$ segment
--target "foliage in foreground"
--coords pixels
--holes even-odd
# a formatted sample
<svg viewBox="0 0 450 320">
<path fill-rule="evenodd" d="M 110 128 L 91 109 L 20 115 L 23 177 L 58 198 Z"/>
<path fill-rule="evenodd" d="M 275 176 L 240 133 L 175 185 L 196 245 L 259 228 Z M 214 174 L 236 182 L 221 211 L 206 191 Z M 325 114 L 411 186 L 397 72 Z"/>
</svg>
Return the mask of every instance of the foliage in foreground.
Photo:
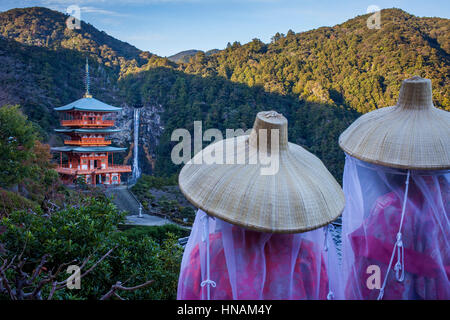
<svg viewBox="0 0 450 320">
<path fill-rule="evenodd" d="M 182 248 L 178 246 L 176 236 L 168 233 L 158 241 L 145 234 L 128 237 L 129 232 L 118 231 L 118 224 L 123 221 L 123 217 L 108 199 L 99 199 L 89 198 L 80 206 L 57 211 L 50 215 L 44 214 L 32 214 L 22 211 L 17 211 L 0 220 L 0 265 L 19 256 L 26 257 L 26 262 L 22 270 L 31 276 L 38 267 L 38 275 L 29 289 L 30 291 L 43 278 L 63 264 L 81 265 L 89 257 L 85 269 L 90 268 L 113 248 L 113 252 L 97 265 L 94 270 L 82 279 L 80 290 L 64 288 L 54 294 L 53 299 L 98 299 L 119 281 L 128 287 L 135 286 L 150 280 L 155 281 L 145 288 L 121 294 L 121 298 L 134 299 L 171 299 L 175 298 Z M 4 288 L 4 279 L 8 280 L 10 284 L 15 284 L 16 274 L 9 269 L 0 282 L 0 299 L 7 299 L 8 295 Z M 42 287 L 42 296 L 46 297 L 52 288 L 49 282 Z M 43 255 L 49 255 L 45 266 L 39 266 Z M 62 281 L 70 275 L 62 272 L 57 280 Z"/>
<path fill-rule="evenodd" d="M 173 234 L 176 238 L 180 238 L 184 237 L 189 236 L 189 231 L 181 228 L 174 224 L 166 224 L 161 226 L 131 226 L 123 230 L 123 234 L 130 240 L 137 241 L 144 237 L 150 237 L 157 242 L 161 244 L 167 239 L 167 234 L 169 233 Z"/>
<path fill-rule="evenodd" d="M 33 148 L 35 142 L 37 138 L 32 123 L 27 121 L 26 117 L 20 112 L 18 106 L 3 106 L 0 110 L 0 186 L 9 186 L 15 183 L 21 182 L 25 177 L 30 176 L 33 172 L 34 166 L 23 165 L 34 157 Z"/>
<path fill-rule="evenodd" d="M 26 209 L 34 211 L 49 211 L 57 203 L 61 205 L 66 202 L 66 198 L 58 178 L 58 174 L 54 169 L 54 164 L 51 163 L 50 147 L 40 142 L 39 130 L 21 111 L 19 106 L 2 106 L 0 110 L 0 216 L 7 216 L 10 212 L 20 209 Z"/>
</svg>

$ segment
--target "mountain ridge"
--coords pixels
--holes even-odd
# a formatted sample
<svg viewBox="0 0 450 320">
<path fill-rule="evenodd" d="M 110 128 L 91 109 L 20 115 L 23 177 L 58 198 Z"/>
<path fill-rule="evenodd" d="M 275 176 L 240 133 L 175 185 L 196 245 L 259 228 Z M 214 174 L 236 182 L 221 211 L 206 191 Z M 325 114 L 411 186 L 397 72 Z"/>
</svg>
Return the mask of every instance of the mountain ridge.
<svg viewBox="0 0 450 320">
<path fill-rule="evenodd" d="M 237 42 L 216 54 L 208 57 L 196 55 L 190 64 L 181 66 L 185 72 L 199 74 L 217 74 L 233 81 L 244 83 L 250 86 L 259 85 L 264 87 L 266 91 L 292 95 L 318 102 L 333 102 L 338 104 L 344 100 L 353 108 L 363 113 L 382 107 L 395 104 L 401 81 L 415 75 L 430 78 L 433 83 L 436 106 L 450 111 L 450 92 L 449 88 L 450 60 L 449 50 L 450 36 L 450 20 L 442 18 L 418 18 L 398 9 L 387 9 L 381 11 L 382 26 L 380 30 L 371 30 L 367 28 L 366 21 L 369 15 L 358 16 L 334 27 L 324 27 L 300 33 L 290 32 L 286 35 L 275 34 L 273 42 L 266 44 L 257 39 L 243 45 Z"/>
<path fill-rule="evenodd" d="M 188 63 L 192 57 L 199 53 L 204 53 L 206 56 L 217 53 L 221 50 L 217 49 L 212 49 L 205 52 L 205 51 L 194 49 L 188 49 L 190 50 L 185 50 L 177 53 L 168 57 L 167 58 L 171 61 L 177 63 Z"/>
<path fill-rule="evenodd" d="M 50 48 L 61 48 L 72 49 L 77 45 L 81 46 L 79 51 L 88 52 L 90 48 L 82 46 L 97 44 L 96 53 L 103 61 L 101 62 L 112 66 L 120 64 L 120 58 L 127 60 L 135 60 L 138 65 L 142 64 L 152 54 L 138 49 L 130 44 L 112 37 L 105 32 L 97 29 L 92 25 L 81 20 L 80 29 L 75 29 L 71 30 L 66 27 L 66 20 L 69 15 L 43 7 L 31 7 L 29 8 L 19 8 L 13 9 L 0 13 L 0 34 L 7 38 L 29 45 L 42 46 Z"/>
</svg>

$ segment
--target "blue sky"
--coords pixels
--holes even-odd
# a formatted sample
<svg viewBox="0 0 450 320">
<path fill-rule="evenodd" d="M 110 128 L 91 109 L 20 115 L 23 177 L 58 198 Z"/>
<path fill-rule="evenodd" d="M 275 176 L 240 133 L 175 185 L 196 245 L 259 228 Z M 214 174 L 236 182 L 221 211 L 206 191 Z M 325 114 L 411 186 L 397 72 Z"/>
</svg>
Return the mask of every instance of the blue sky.
<svg viewBox="0 0 450 320">
<path fill-rule="evenodd" d="M 290 29 L 296 32 L 304 31 L 324 26 L 333 26 L 357 15 L 365 14 L 369 5 L 376 5 L 381 8 L 397 7 L 418 16 L 427 16 L 450 17 L 450 1 L 446 0 L 437 1 L 427 0 L 382 1 L 378 0 L 365 1 L 327 0 L 321 1 L 315 0 L 105 0 L 101 1 L 87 0 L 33 0 L 29 1 L 13 0 L 0 0 L 0 12 L 17 7 L 42 6 L 65 12 L 67 7 L 75 4 L 81 8 L 81 19 L 117 38 L 141 49 L 163 56 L 168 56 L 183 50 L 192 49 L 208 50 L 216 48 L 223 49 L 228 42 L 239 41 L 244 44 L 254 38 L 258 38 L 265 42 L 269 42 L 271 37 L 277 32 L 285 33 Z"/>
</svg>

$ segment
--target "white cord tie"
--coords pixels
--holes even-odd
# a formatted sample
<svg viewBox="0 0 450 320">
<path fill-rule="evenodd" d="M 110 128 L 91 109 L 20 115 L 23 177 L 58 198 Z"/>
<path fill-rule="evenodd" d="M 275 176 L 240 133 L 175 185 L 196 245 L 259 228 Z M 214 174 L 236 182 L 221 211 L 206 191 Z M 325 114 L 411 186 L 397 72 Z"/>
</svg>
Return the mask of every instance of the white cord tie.
<svg viewBox="0 0 450 320">
<path fill-rule="evenodd" d="M 404 278 L 404 249 L 402 239 L 402 234 L 398 232 L 397 236 L 397 240 L 396 244 L 397 248 L 397 262 L 395 266 L 394 265 L 394 269 L 396 273 L 396 280 L 399 282 L 403 282 Z M 401 275 L 400 273 L 401 270 Z"/>
<path fill-rule="evenodd" d="M 327 254 L 327 265 L 330 266 L 329 247 L 328 241 L 329 235 L 329 229 L 331 225 L 331 223 L 324 228 L 325 235 L 324 244 L 324 250 Z M 334 298 L 334 294 L 332 290 L 331 289 L 330 281 L 330 277 L 328 277 L 328 283 L 329 291 L 327 295 L 327 300 L 333 300 Z"/>
<path fill-rule="evenodd" d="M 377 298 L 377 300 L 381 300 L 383 298 L 384 292 L 384 287 L 382 287 L 379 292 L 379 294 Z"/>
<path fill-rule="evenodd" d="M 405 213 L 406 209 L 406 204 L 408 195 L 410 174 L 410 169 L 407 172 L 407 177 L 405 182 L 406 188 L 405 186 L 405 191 L 402 208 L 400 225 L 399 230 L 396 236 L 396 240 L 391 257 L 382 286 L 380 289 L 379 294 L 376 300 L 380 300 L 383 298 L 384 292 L 389 274 L 397 248 L 397 261 L 394 267 L 395 275 L 397 282 L 403 282 L 405 277 L 404 256 L 404 248 L 402 240 L 402 234 L 401 232 Z"/>
<path fill-rule="evenodd" d="M 200 285 L 207 288 L 207 300 L 210 300 L 210 288 L 211 286 L 215 288 L 216 287 L 216 283 L 210 279 L 210 256 L 209 227 L 209 217 L 206 213 L 205 216 L 202 217 L 204 229 L 203 228 L 202 241 L 207 243 L 206 244 L 206 280 L 202 281 Z"/>
<path fill-rule="evenodd" d="M 205 214 L 202 218 L 201 216 L 201 220 L 203 223 L 202 241 L 203 242 L 205 242 L 209 236 L 209 223 L 207 222 L 208 218 L 209 217 Z"/>
<path fill-rule="evenodd" d="M 324 242 L 324 251 L 327 252 L 328 252 L 328 227 L 327 225 L 324 229 L 324 235 L 325 233 Z"/>
<path fill-rule="evenodd" d="M 207 285 L 209 286 L 210 285 L 215 288 L 216 286 L 216 285 L 215 281 L 208 279 L 201 282 L 201 287 L 205 287 L 203 286 Z"/>
</svg>

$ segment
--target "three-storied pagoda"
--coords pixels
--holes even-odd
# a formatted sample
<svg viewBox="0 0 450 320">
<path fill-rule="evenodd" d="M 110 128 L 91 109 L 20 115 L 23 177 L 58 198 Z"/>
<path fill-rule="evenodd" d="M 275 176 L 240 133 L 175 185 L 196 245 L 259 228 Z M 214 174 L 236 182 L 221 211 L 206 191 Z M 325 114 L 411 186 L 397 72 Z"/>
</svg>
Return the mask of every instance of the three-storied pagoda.
<svg viewBox="0 0 450 320">
<path fill-rule="evenodd" d="M 114 165 L 114 153 L 123 151 L 127 148 L 121 148 L 110 146 L 111 141 L 105 139 L 109 134 L 121 131 L 114 128 L 114 115 L 122 109 L 104 103 L 92 97 L 89 91 L 89 66 L 86 62 L 86 92 L 84 97 L 76 101 L 61 107 L 55 108 L 61 115 L 61 125 L 65 128 L 59 129 L 55 129 L 56 132 L 65 134 L 71 138 L 64 141 L 65 146 L 52 148 L 52 152 L 60 152 L 60 163 L 56 170 L 60 174 L 63 181 L 69 184 L 82 177 L 87 184 L 120 184 L 121 180 L 121 173 L 127 172 L 131 172 L 131 166 L 125 165 Z M 63 162 L 63 154 L 65 154 L 67 159 Z M 111 156 L 111 164 L 109 161 Z"/>
</svg>

